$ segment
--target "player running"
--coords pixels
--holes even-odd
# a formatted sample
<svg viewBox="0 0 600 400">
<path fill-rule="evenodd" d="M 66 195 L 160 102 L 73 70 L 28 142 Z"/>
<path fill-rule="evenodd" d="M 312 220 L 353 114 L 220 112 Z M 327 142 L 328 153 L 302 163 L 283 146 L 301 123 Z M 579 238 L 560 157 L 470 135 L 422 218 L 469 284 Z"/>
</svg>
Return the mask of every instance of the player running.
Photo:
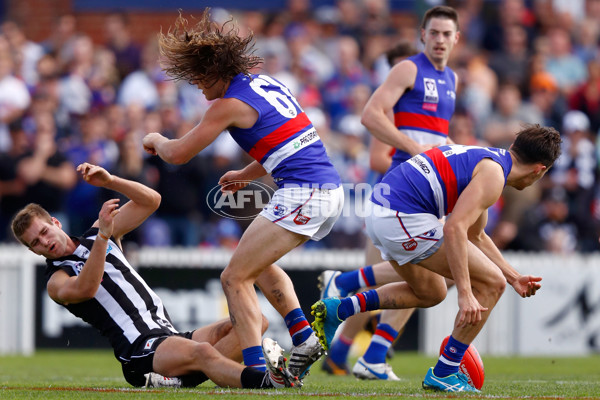
<svg viewBox="0 0 600 400">
<path fill-rule="evenodd" d="M 180 15 L 173 29 L 158 38 L 166 73 L 176 79 L 186 80 L 196 85 L 212 103 L 199 124 L 181 138 L 170 140 L 158 133 L 150 133 L 142 139 L 145 150 L 169 163 L 184 164 L 216 139 L 226 129 L 233 138 L 255 161 L 241 170 L 226 172 L 219 181 L 223 191 L 234 192 L 244 187 L 251 181 L 270 173 L 278 187 L 269 204 L 247 228 L 221 277 L 233 325 L 242 345 L 245 364 L 265 368 L 261 347 L 261 313 L 254 285 L 258 287 L 284 319 L 291 335 L 293 346 L 289 363 L 289 371 L 301 378 L 324 352 L 300 307 L 292 282 L 286 273 L 274 263 L 287 253 L 310 239 L 319 240 L 328 234 L 341 212 L 343 204 L 343 191 L 338 173 L 332 165 L 316 130 L 288 88 L 271 76 L 249 73 L 262 60 L 249 52 L 253 36 L 239 37 L 236 30 L 228 24 L 219 27 L 211 21 L 208 9 L 199 23 L 192 27 Z"/>
</svg>

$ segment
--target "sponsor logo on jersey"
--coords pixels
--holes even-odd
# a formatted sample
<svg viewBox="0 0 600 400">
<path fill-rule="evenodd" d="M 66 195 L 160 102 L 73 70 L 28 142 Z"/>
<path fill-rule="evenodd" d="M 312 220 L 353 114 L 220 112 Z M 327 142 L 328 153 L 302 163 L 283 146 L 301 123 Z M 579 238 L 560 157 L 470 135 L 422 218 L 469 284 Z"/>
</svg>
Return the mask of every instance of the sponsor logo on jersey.
<svg viewBox="0 0 600 400">
<path fill-rule="evenodd" d="M 305 225 L 309 222 L 311 218 L 307 216 L 302 214 L 299 212 L 297 216 L 294 219 L 295 224 L 300 225 Z"/>
<path fill-rule="evenodd" d="M 146 341 L 146 342 L 144 346 L 144 350 L 149 350 L 151 349 L 153 344 L 156 340 L 158 338 L 153 338 Z"/>
<path fill-rule="evenodd" d="M 439 103 L 439 96 L 435 79 L 429 78 L 424 78 L 424 103 Z"/>
<path fill-rule="evenodd" d="M 429 174 L 431 172 L 427 165 L 421 158 L 417 157 L 414 157 L 409 160 L 412 162 L 422 169 L 425 174 Z"/>
<path fill-rule="evenodd" d="M 409 240 L 409 241 L 402 243 L 403 248 L 407 251 L 412 251 L 416 249 L 418 245 L 416 241 L 413 239 Z"/>
<path fill-rule="evenodd" d="M 275 204 L 273 207 L 273 214 L 279 217 L 285 215 L 287 212 L 287 207 L 281 204 Z"/>
</svg>

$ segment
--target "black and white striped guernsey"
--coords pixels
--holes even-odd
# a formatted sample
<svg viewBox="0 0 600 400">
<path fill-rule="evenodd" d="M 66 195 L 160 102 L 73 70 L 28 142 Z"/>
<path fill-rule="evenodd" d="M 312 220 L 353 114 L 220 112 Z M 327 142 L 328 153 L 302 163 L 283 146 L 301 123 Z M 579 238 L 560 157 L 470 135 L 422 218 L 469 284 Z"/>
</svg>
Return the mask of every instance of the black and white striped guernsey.
<svg viewBox="0 0 600 400">
<path fill-rule="evenodd" d="M 150 336 L 170 335 L 177 332 L 173 326 L 161 300 L 131 266 L 118 246 L 110 239 L 108 244 L 103 278 L 100 286 L 94 298 L 77 304 L 70 304 L 65 306 L 71 313 L 87 322 L 97 329 L 108 338 L 117 358 L 122 361 L 128 361 L 133 343 Z M 79 274 L 89 256 L 93 244 L 99 228 L 91 228 L 81 237 L 77 238 L 80 243 L 73 254 L 53 260 L 46 259 L 46 280 L 48 281 L 53 273 L 60 269 L 64 270 L 69 276 L 75 276 Z"/>
</svg>

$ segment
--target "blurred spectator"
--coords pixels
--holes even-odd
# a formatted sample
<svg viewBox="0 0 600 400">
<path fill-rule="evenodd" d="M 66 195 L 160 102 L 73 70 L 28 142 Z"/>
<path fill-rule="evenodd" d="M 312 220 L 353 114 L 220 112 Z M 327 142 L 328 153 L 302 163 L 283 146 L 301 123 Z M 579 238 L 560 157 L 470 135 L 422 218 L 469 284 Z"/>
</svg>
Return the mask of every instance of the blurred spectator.
<svg viewBox="0 0 600 400">
<path fill-rule="evenodd" d="M 573 109 L 565 114 L 563 120 L 562 139 L 563 137 L 562 152 L 551 171 L 550 176 L 555 185 L 563 187 L 568 197 L 570 213 L 582 237 L 577 250 L 590 251 L 598 249 L 597 241 L 591 240 L 591 236 L 597 236 L 597 224 L 590 216 L 592 210 L 595 188 L 597 165 L 595 141 L 595 137 L 589 130 L 590 122 L 585 113 Z"/>
<path fill-rule="evenodd" d="M 516 249 L 530 251 L 548 251 L 559 254 L 570 254 L 577 250 L 578 236 L 576 225 L 570 216 L 566 193 L 559 186 L 548 190 L 544 193 L 541 200 L 541 204 L 536 205 L 526 212 L 522 221 L 519 225 L 519 233 L 514 242 Z"/>
<path fill-rule="evenodd" d="M 527 34 L 524 28 L 519 25 L 509 25 L 503 31 L 503 36 L 502 49 L 492 54 L 489 60 L 489 66 L 494 70 L 500 82 L 511 82 L 521 87 L 525 84 L 529 58 L 527 38 Z"/>
<path fill-rule="evenodd" d="M 11 147 L 11 138 L 8 129 L 8 124 L 22 117 L 31 103 L 31 97 L 24 82 L 13 75 L 14 62 L 10 54 L 5 50 L 0 52 L 0 152 L 9 150 Z M 0 42 L 4 41 L 0 35 Z M 0 43 L 0 49 L 3 45 Z"/>
<path fill-rule="evenodd" d="M 510 144 L 514 141 L 515 133 L 520 130 L 520 126 L 524 123 L 542 123 L 542 117 L 539 111 L 531 105 L 523 102 L 519 88 L 513 83 L 504 83 L 500 87 L 496 96 L 494 106 L 494 110 L 487 120 L 487 123 L 485 127 L 483 139 L 491 144 L 491 146 L 507 149 Z"/>
<path fill-rule="evenodd" d="M 68 227 L 68 220 L 65 216 L 65 201 L 67 193 L 76 184 L 76 176 L 74 166 L 63 153 L 58 150 L 55 142 L 56 130 L 53 116 L 49 113 L 41 113 L 35 116 L 35 131 L 32 141 L 27 137 L 20 120 L 14 121 L 10 128 L 13 144 L 11 151 L 2 155 L 0 163 L 0 178 L 2 189 L 2 200 L 0 204 L 1 224 L 0 235 L 4 241 L 11 236 L 5 236 L 10 219 L 19 209 L 30 202 L 35 202 L 52 211 L 53 215 L 61 217 L 61 222 Z"/>
<path fill-rule="evenodd" d="M 109 171 L 114 170 L 119 155 L 116 143 L 108 138 L 108 123 L 106 117 L 100 113 L 92 113 L 82 116 L 78 122 L 79 129 L 72 135 L 70 143 L 66 153 L 71 162 L 76 165 L 86 162 L 101 166 Z M 77 184 L 69 194 L 67 202 L 71 230 L 75 232 L 82 232 L 90 226 L 97 218 L 97 211 L 102 203 L 100 188 L 88 184 L 79 179 Z"/>
<path fill-rule="evenodd" d="M 27 39 L 23 31 L 15 21 L 7 21 L 2 24 L 2 32 L 6 37 L 12 50 L 15 67 L 13 71 L 16 76 L 20 78 L 30 87 L 34 86 L 37 82 L 38 78 L 36 67 L 38 60 L 43 56 L 44 51 L 42 46 L 34 42 Z"/>
<path fill-rule="evenodd" d="M 587 77 L 587 72 L 585 64 L 582 60 L 573 54 L 572 43 L 569 33 L 565 30 L 560 28 L 553 28 L 548 32 L 549 44 L 549 56 L 546 62 L 545 68 L 555 79 L 560 90 L 567 96 L 571 94 L 575 88 L 584 82 Z"/>
<path fill-rule="evenodd" d="M 117 12 L 107 15 L 105 23 L 106 47 L 112 51 L 116 57 L 118 74 L 121 82 L 129 73 L 140 69 L 141 64 L 141 49 L 139 45 L 134 42 L 131 36 L 129 28 L 129 19 L 127 14 L 122 12 Z"/>
<path fill-rule="evenodd" d="M 529 93 L 529 101 L 537 110 L 541 114 L 542 118 L 541 125 L 551 126 L 560 131 L 562 127 L 562 118 L 567 109 L 566 100 L 559 91 L 554 79 L 549 73 L 541 71 L 531 77 Z"/>
<path fill-rule="evenodd" d="M 61 68 L 69 64 L 73 57 L 74 49 L 74 45 L 77 35 L 76 17 L 70 13 L 56 18 L 53 29 L 49 37 L 41 43 L 42 46 L 46 54 L 50 54 L 57 59 Z"/>
<path fill-rule="evenodd" d="M 354 87 L 358 85 L 370 85 L 370 80 L 369 75 L 360 62 L 360 53 L 358 43 L 352 38 L 348 36 L 340 39 L 334 76 L 322 86 L 322 93 L 325 109 L 331 117 L 333 127 L 335 128 L 343 116 L 351 111 L 351 94 Z"/>
<path fill-rule="evenodd" d="M 597 135 L 600 131 L 600 53 L 598 59 L 588 61 L 588 80 L 578 87 L 569 98 L 569 107 L 572 109 L 579 110 L 585 113 L 590 120 L 590 128 L 593 133 Z"/>
</svg>

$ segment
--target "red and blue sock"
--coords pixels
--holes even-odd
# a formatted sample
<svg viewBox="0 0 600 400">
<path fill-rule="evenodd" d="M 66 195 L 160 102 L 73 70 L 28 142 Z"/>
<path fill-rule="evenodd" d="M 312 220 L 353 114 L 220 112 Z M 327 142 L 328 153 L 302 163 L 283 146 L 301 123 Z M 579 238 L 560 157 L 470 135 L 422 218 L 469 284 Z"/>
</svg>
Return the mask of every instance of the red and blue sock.
<svg viewBox="0 0 600 400">
<path fill-rule="evenodd" d="M 350 316 L 362 312 L 374 310 L 379 310 L 379 297 L 377 291 L 373 289 L 365 292 L 358 293 L 355 295 L 341 299 L 341 302 L 338 308 L 338 316 L 341 320 L 345 320 Z"/>
<path fill-rule="evenodd" d="M 438 360 L 433 372 L 436 377 L 445 377 L 458 372 L 460 363 L 469 345 L 470 344 L 464 344 L 458 341 L 451 336 L 450 337 L 443 351 Z"/>
<path fill-rule="evenodd" d="M 337 339 L 333 343 L 328 352 L 330 358 L 336 365 L 341 366 L 346 364 L 349 351 L 353 342 L 353 340 L 344 336 L 343 334 L 340 334 Z"/>
<path fill-rule="evenodd" d="M 369 346 L 363 357 L 366 362 L 374 364 L 379 363 L 385 363 L 388 350 L 398 335 L 398 331 L 394 330 L 390 325 L 383 323 L 379 323 L 376 328 L 375 332 L 373 335 Z"/>
<path fill-rule="evenodd" d="M 343 298 L 349 294 L 362 288 L 370 287 L 375 285 L 375 278 L 372 266 L 367 266 L 360 269 L 343 273 L 338 276 L 335 280 L 336 285 L 340 291 Z"/>
<path fill-rule="evenodd" d="M 262 371 L 266 371 L 266 365 L 264 356 L 262 350 L 261 346 L 254 346 L 242 350 L 243 360 L 246 366 L 255 368 Z"/>
<path fill-rule="evenodd" d="M 306 341 L 313 331 L 305 316 L 303 312 L 300 308 L 298 308 L 291 311 L 286 315 L 284 319 L 292 340 L 293 345 L 296 346 Z"/>
</svg>

